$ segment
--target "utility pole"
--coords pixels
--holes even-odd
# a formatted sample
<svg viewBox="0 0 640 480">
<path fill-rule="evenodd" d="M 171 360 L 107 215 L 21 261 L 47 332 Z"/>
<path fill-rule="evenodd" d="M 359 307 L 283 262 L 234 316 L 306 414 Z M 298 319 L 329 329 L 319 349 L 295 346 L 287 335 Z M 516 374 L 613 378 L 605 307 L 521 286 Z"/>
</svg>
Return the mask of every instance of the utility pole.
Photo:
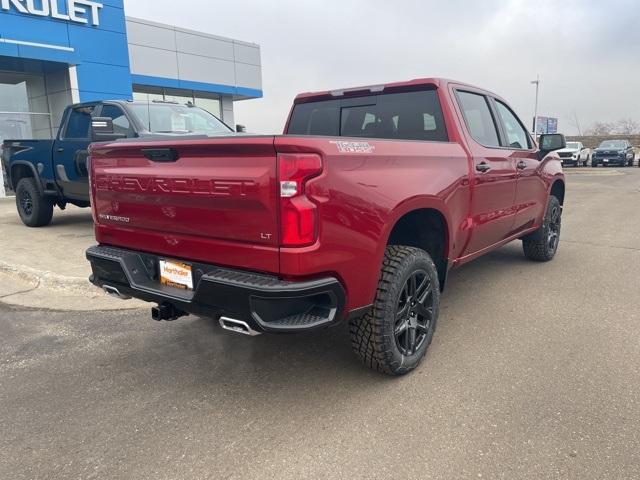
<svg viewBox="0 0 640 480">
<path fill-rule="evenodd" d="M 579 134 L 581 136 L 583 136 L 580 125 L 578 117 L 575 111 L 573 113 L 575 121 L 576 126 Z"/>
<path fill-rule="evenodd" d="M 534 138 L 537 134 L 537 117 L 538 109 L 539 91 L 540 79 L 538 74 L 536 80 L 532 81 L 531 80 L 531 84 L 535 84 L 536 88 L 535 99 L 534 117 L 533 124 L 533 132 Z"/>
</svg>

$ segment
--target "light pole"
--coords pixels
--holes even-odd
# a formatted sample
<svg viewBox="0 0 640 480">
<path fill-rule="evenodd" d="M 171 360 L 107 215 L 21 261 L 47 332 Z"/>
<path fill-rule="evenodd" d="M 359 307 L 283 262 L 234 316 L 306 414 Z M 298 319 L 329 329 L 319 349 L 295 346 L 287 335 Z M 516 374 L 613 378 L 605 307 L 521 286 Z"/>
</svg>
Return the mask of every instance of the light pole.
<svg viewBox="0 0 640 480">
<path fill-rule="evenodd" d="M 533 130 L 534 138 L 537 134 L 537 117 L 538 109 L 539 91 L 540 79 L 538 74 L 536 80 L 532 81 L 531 80 L 531 84 L 535 84 L 536 88 L 535 99 L 534 117 L 533 124 Z"/>
</svg>

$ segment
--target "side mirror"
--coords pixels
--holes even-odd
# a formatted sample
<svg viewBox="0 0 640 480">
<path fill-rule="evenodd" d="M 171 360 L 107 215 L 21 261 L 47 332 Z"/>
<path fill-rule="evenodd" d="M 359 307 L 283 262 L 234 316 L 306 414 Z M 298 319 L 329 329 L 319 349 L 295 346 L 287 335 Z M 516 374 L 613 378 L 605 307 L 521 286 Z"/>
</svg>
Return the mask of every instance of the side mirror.
<svg viewBox="0 0 640 480">
<path fill-rule="evenodd" d="M 111 141 L 123 138 L 126 138 L 126 134 L 122 133 L 115 133 L 114 128 L 113 119 L 109 117 L 95 117 L 91 119 L 92 137 L 92 141 L 97 142 L 102 142 Z"/>
<path fill-rule="evenodd" d="M 539 153 L 540 159 L 542 159 L 551 152 L 562 149 L 566 148 L 566 140 L 563 134 L 542 134 L 539 138 Z"/>
<path fill-rule="evenodd" d="M 246 127 L 244 125 L 238 124 L 236 126 L 236 132 L 239 133 L 246 133 Z"/>
</svg>

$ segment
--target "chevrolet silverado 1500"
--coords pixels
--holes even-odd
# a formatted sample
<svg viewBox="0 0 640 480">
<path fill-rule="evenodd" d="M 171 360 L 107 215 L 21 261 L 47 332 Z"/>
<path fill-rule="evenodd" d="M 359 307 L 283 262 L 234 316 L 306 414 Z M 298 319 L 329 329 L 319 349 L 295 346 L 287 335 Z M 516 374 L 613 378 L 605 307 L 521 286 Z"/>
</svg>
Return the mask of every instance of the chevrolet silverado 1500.
<svg viewBox="0 0 640 480">
<path fill-rule="evenodd" d="M 151 311 L 156 320 L 172 320 L 189 313 L 216 318 L 225 329 L 247 334 L 297 332 L 349 321 L 352 344 L 361 361 L 379 371 L 397 376 L 415 368 L 424 356 L 436 328 L 441 292 L 450 269 L 464 264 L 511 241 L 521 239 L 525 256 L 536 261 L 551 261 L 558 247 L 565 186 L 560 160 L 552 151 L 566 147 L 563 135 L 542 135 L 537 146 L 506 101 L 490 92 L 461 83 L 439 79 L 423 79 L 387 85 L 303 94 L 296 98 L 283 135 L 212 138 L 129 140 L 93 145 L 90 151 L 90 178 L 97 245 L 86 252 L 93 269 L 91 281 L 119 298 L 135 297 L 158 304 Z"/>
</svg>

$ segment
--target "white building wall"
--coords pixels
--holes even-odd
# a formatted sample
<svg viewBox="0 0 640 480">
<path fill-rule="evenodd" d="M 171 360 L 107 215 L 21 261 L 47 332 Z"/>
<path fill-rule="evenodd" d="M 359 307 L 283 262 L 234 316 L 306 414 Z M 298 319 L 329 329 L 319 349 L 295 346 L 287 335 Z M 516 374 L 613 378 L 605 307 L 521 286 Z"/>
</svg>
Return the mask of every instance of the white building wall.
<svg viewBox="0 0 640 480">
<path fill-rule="evenodd" d="M 262 90 L 261 57 L 259 45 L 135 18 L 128 17 L 126 21 L 131 69 L 132 74 L 168 78 L 177 80 L 246 88 Z"/>
</svg>

